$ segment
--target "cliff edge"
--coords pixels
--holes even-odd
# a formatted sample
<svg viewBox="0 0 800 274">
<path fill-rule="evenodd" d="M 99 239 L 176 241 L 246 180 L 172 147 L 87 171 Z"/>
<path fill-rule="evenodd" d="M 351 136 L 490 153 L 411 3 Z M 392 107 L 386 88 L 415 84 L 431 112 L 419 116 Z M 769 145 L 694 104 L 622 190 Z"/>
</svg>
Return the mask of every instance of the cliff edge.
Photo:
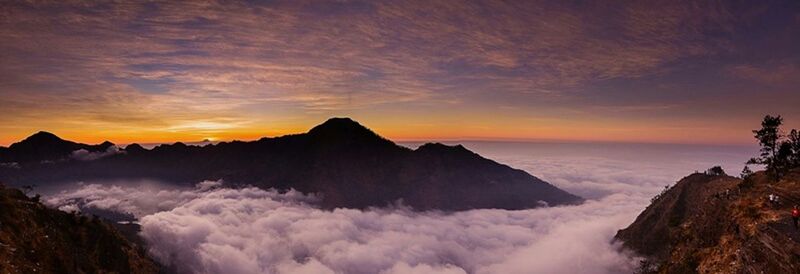
<svg viewBox="0 0 800 274">
<path fill-rule="evenodd" d="M 745 180 L 725 175 L 711 175 L 700 173 L 689 175 L 655 198 L 652 204 L 645 209 L 630 226 L 618 232 L 614 239 L 621 241 L 624 248 L 631 250 L 643 258 L 638 273 L 800 273 L 800 229 L 796 229 L 792 223 L 791 210 L 794 205 L 800 204 L 800 170 L 795 170 L 779 181 L 770 180 L 762 171 L 749 176 Z M 771 203 L 768 198 L 770 194 L 777 195 L 779 203 Z"/>
</svg>

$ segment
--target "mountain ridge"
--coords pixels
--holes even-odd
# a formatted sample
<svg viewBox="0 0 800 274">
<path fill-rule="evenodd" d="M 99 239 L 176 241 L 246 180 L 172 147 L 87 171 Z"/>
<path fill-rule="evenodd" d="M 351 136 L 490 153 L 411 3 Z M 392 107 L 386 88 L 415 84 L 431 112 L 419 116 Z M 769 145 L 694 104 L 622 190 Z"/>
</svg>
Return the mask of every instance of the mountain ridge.
<svg viewBox="0 0 800 274">
<path fill-rule="evenodd" d="M 248 184 L 264 188 L 293 189 L 308 193 L 318 193 L 324 195 L 323 206 L 328 208 L 343 207 L 361 208 L 388 205 L 400 201 L 416 209 L 459 210 L 477 208 L 519 209 L 537 207 L 543 202 L 552 205 L 581 203 L 582 198 L 568 193 L 523 171 L 486 159 L 462 146 L 451 146 L 435 143 L 425 144 L 416 149 L 410 149 L 396 144 L 349 118 L 332 118 L 305 133 L 263 138 L 256 141 L 235 141 L 197 146 L 178 143 L 160 145 L 148 150 L 137 144 L 129 145 L 117 153 L 98 154 L 90 160 L 77 161 L 63 148 L 54 149 L 60 152 L 60 160 L 34 159 L 17 163 L 17 168 L 0 167 L 0 179 L 19 184 L 44 184 L 57 181 L 74 181 L 142 177 L 153 178 L 180 184 L 193 184 L 199 181 L 220 179 L 237 184 Z M 62 145 L 54 146 L 86 150 L 90 153 L 104 153 L 102 145 L 86 145 L 65 141 Z M 25 157 L 0 157 L 1 162 Z M 56 152 L 45 155 L 58 158 Z M 13 148 L 6 155 L 16 153 Z"/>
</svg>

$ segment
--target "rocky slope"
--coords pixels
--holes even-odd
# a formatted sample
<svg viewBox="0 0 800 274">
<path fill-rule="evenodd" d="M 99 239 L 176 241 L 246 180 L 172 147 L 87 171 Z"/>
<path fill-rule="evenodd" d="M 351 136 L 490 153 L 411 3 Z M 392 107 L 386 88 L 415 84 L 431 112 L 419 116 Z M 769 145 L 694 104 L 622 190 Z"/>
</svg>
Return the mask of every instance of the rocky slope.
<svg viewBox="0 0 800 274">
<path fill-rule="evenodd" d="M 355 207 L 384 206 L 400 200 L 417 209 L 459 210 L 477 208 L 523 209 L 539 206 L 543 202 L 552 205 L 581 203 L 582 199 L 555 187 L 523 171 L 489 160 L 460 146 L 448 146 L 440 144 L 427 144 L 413 150 L 395 144 L 348 118 L 333 118 L 303 134 L 291 135 L 248 142 L 235 141 L 203 146 L 191 146 L 180 143 L 159 146 L 149 150 L 133 143 L 118 153 L 99 147 L 78 144 L 83 151 L 83 160 L 74 158 L 76 145 L 52 145 L 53 136 L 35 136 L 10 147 L 0 156 L 0 179 L 20 185 L 24 184 L 99 179 L 138 178 L 152 178 L 182 184 L 194 184 L 200 181 L 221 179 L 231 183 L 255 185 L 264 188 L 295 189 L 308 193 L 322 193 L 324 207 Z M 34 147 L 49 152 L 43 154 L 46 158 L 34 160 L 17 152 L 20 147 Z M 46 138 L 47 143 L 40 144 L 33 141 Z M 60 149 L 47 149 L 41 147 L 52 147 Z"/>
<path fill-rule="evenodd" d="M 110 225 L 96 218 L 75 215 L 46 207 L 36 199 L 28 197 L 18 190 L 5 187 L 0 183 L 0 273 L 159 273 L 159 267 L 145 255 L 144 249 L 133 244 L 124 238 Z"/>
<path fill-rule="evenodd" d="M 792 205 L 800 203 L 800 169 L 777 182 L 770 181 L 761 171 L 743 180 L 728 176 L 715 176 L 703 174 L 693 174 L 682 179 L 645 209 L 629 227 L 619 231 L 616 237 L 625 247 L 646 258 L 639 272 L 646 273 L 800 273 L 800 231 L 792 226 L 790 213 Z M 769 204 L 767 197 L 770 193 L 780 196 L 781 203 L 777 205 Z"/>
</svg>

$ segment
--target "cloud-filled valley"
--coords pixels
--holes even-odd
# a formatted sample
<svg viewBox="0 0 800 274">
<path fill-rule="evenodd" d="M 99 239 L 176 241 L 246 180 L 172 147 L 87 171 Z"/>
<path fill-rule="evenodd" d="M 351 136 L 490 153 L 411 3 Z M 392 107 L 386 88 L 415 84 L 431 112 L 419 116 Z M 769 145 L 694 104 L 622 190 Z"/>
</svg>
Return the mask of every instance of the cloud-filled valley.
<svg viewBox="0 0 800 274">
<path fill-rule="evenodd" d="M 595 153 L 589 157 L 578 157 L 569 153 L 549 154 L 546 149 L 534 147 L 520 148 L 511 153 L 500 147 L 472 144 L 473 148 L 483 154 L 542 176 L 556 185 L 591 198 L 583 205 L 511 211 L 507 210 L 485 209 L 453 212 L 415 211 L 400 204 L 386 208 L 322 210 L 315 204 L 323 198 L 294 191 L 282 192 L 251 187 L 229 188 L 216 181 L 200 182 L 193 188 L 156 185 L 142 186 L 113 183 L 84 183 L 45 198 L 49 205 L 67 210 L 94 208 L 129 213 L 139 220 L 142 236 L 149 245 L 149 251 L 158 261 L 176 268 L 180 272 L 207 273 L 617 273 L 629 271 L 636 263 L 626 254 L 621 254 L 610 240 L 617 230 L 628 225 L 660 189 L 690 172 L 687 168 L 701 169 L 711 162 L 730 159 L 720 164 L 733 168 L 740 160 L 728 154 L 721 155 L 686 147 L 675 153 L 684 153 L 677 163 L 656 168 L 660 163 L 652 150 L 629 159 L 618 153 Z M 541 158 L 524 155 L 524 149 L 536 150 Z"/>
<path fill-rule="evenodd" d="M 576 273 L 602 269 L 609 273 L 615 272 L 627 262 L 624 256 L 615 253 L 605 237 L 597 237 L 596 232 L 610 236 L 636 212 L 630 209 L 624 215 L 619 212 L 628 206 L 629 197 L 622 195 L 611 196 L 599 201 L 591 201 L 581 206 L 514 211 L 500 210 L 475 210 L 451 213 L 437 212 L 415 212 L 402 206 L 364 210 L 350 209 L 322 210 L 314 206 L 315 197 L 294 192 L 282 193 L 254 188 L 207 188 L 203 182 L 196 189 L 142 190 L 136 187 L 109 186 L 96 184 L 83 185 L 76 190 L 51 197 L 48 201 L 51 205 L 72 208 L 77 198 L 83 199 L 82 206 L 132 213 L 140 219 L 142 235 L 151 246 L 151 253 L 161 262 L 175 265 L 178 269 L 199 273 L 516 273 L 529 269 L 539 269 L 541 273 L 562 270 L 568 265 Z M 555 247 L 565 252 L 552 253 Z M 575 258 L 583 258 L 576 263 Z"/>
</svg>

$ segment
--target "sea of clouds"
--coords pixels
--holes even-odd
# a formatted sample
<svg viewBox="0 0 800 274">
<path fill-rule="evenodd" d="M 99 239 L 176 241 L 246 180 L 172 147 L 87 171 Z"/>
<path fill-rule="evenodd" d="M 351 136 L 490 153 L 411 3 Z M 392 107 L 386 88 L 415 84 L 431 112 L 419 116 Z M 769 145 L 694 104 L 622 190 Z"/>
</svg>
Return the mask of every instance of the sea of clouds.
<svg viewBox="0 0 800 274">
<path fill-rule="evenodd" d="M 70 158 L 82 161 L 91 161 L 110 156 L 117 154 L 125 153 L 126 152 L 115 145 L 110 145 L 106 150 L 97 152 L 92 152 L 85 149 L 81 149 L 73 151 L 70 155 Z"/>
<path fill-rule="evenodd" d="M 489 158 L 526 170 L 560 187 L 590 199 L 582 205 L 510 211 L 494 209 L 471 210 L 458 212 L 416 211 L 401 205 L 383 208 L 323 210 L 316 206 L 320 197 L 292 191 L 282 192 L 251 187 L 227 188 L 218 181 L 199 182 L 193 189 L 154 184 L 146 187 L 116 183 L 83 183 L 46 197 L 46 203 L 66 211 L 94 208 L 133 214 L 141 226 L 141 235 L 148 243 L 150 252 L 157 260 L 182 272 L 199 273 L 603 273 L 627 273 L 636 265 L 635 259 L 621 251 L 612 239 L 617 230 L 628 225 L 664 186 L 697 169 L 702 170 L 713 164 L 721 164 L 729 169 L 740 167 L 747 151 L 710 150 L 663 148 L 657 149 L 621 148 L 574 151 L 570 148 L 499 146 L 495 144 L 470 144 L 470 148 Z"/>
</svg>

